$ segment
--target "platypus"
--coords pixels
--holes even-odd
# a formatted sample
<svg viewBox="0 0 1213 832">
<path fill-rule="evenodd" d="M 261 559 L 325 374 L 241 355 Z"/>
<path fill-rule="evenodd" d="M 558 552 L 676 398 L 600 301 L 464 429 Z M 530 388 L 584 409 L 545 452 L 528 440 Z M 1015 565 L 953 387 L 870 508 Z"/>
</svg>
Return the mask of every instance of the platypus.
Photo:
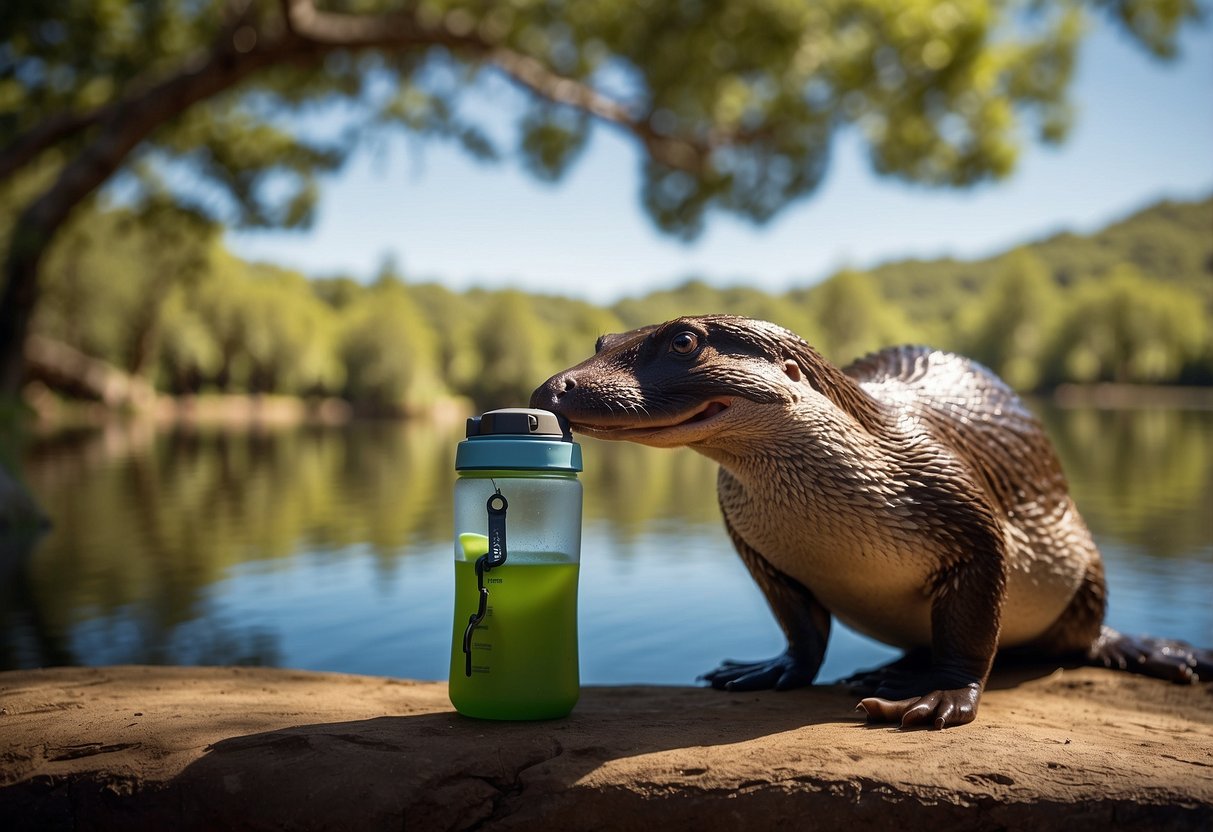
<svg viewBox="0 0 1213 832">
<path fill-rule="evenodd" d="M 1103 624 L 1107 592 L 1100 554 L 1069 493 L 1060 462 L 1040 423 L 1010 388 L 987 368 L 960 355 L 918 346 L 893 346 L 838 369 L 795 333 L 772 323 L 727 315 L 682 318 L 598 339 L 593 357 L 550 378 L 533 393 L 530 404 L 565 416 L 574 430 L 590 436 L 660 447 L 688 446 L 719 463 L 718 497 L 728 535 L 772 609 L 788 641 L 785 652 L 769 661 L 727 662 L 701 678 L 726 690 L 787 689 L 812 683 L 824 658 L 832 617 L 877 640 L 907 650 L 900 660 L 849 680 L 872 693 L 857 706 L 869 720 L 941 728 L 972 722 L 996 653 L 1074 660 L 1185 682 L 1213 679 L 1213 653 L 1178 641 L 1124 636 Z"/>
</svg>

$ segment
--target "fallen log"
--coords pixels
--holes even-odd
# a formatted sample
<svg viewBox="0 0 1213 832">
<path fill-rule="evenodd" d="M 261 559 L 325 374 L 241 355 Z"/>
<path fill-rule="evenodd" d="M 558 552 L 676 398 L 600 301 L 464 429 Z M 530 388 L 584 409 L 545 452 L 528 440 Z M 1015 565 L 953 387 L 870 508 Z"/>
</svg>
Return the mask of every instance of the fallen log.
<svg viewBox="0 0 1213 832">
<path fill-rule="evenodd" d="M 145 380 L 129 374 L 103 360 L 92 357 L 65 343 L 33 333 L 27 338 L 25 346 L 26 382 L 38 382 L 55 391 L 74 397 L 97 401 L 114 408 L 125 407 L 144 410 L 155 401 L 155 389 Z"/>
</svg>

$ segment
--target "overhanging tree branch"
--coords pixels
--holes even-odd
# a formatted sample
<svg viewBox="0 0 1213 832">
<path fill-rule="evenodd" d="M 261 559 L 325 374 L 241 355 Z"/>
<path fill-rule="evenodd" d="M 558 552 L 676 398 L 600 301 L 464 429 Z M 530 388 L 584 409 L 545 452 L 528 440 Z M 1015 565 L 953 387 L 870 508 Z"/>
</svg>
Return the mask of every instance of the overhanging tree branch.
<svg viewBox="0 0 1213 832">
<path fill-rule="evenodd" d="M 444 46 L 452 51 L 480 59 L 523 89 L 557 104 L 579 109 L 603 122 L 617 126 L 639 139 L 656 159 L 672 167 L 698 171 L 712 147 L 746 138 L 715 133 L 709 143 L 668 136 L 655 131 L 648 119 L 582 81 L 557 74 L 536 59 L 496 43 L 475 31 L 457 32 L 444 23 L 425 25 L 413 14 L 355 15 L 318 11 L 311 0 L 281 0 L 283 20 L 256 25 L 244 15 L 229 24 L 213 49 L 186 61 L 186 69 L 173 78 L 156 83 L 135 83 L 121 99 L 85 112 L 53 115 L 15 137 L 0 153 L 0 182 L 5 180 L 44 151 L 84 131 L 110 121 L 148 98 L 157 99 L 184 77 L 213 72 L 214 59 L 221 53 L 235 65 L 228 77 L 235 79 L 217 92 L 270 64 L 319 57 L 336 50 L 410 49 Z"/>
<path fill-rule="evenodd" d="M 41 152 L 99 122 L 110 107 L 101 107 L 85 113 L 58 114 L 46 119 L 18 136 L 0 151 L 0 183 L 5 180 L 14 173 L 37 157 Z"/>
<path fill-rule="evenodd" d="M 196 74 L 217 54 L 225 51 L 232 43 L 234 32 L 249 25 L 249 3 L 245 0 L 232 0 L 225 11 L 225 23 L 212 46 L 185 59 L 182 63 L 183 68 L 171 79 L 137 78 L 128 83 L 125 94 L 115 100 L 87 111 L 75 113 L 57 113 L 19 134 L 0 151 L 0 183 L 6 179 L 45 150 L 99 124 L 112 120 L 117 113 L 129 108 L 136 102 L 158 92 L 182 77 Z"/>
<path fill-rule="evenodd" d="M 534 58 L 507 49 L 485 45 L 488 50 L 485 60 L 518 85 L 554 103 L 579 109 L 603 121 L 624 129 L 642 141 L 653 158 L 671 167 L 698 172 L 703 164 L 711 148 L 703 143 L 661 134 L 654 129 L 649 119 L 636 117 L 625 105 L 599 93 L 587 84 L 555 74 Z"/>
<path fill-rule="evenodd" d="M 158 82 L 134 83 L 120 99 L 88 112 L 51 117 L 15 138 L 0 154 L 0 182 L 48 148 L 75 136 L 91 133 L 80 152 L 65 164 L 54 183 L 22 210 L 15 223 L 4 268 L 5 281 L 0 299 L 0 395 L 17 393 L 22 375 L 22 350 L 37 297 L 37 273 L 44 251 L 73 208 L 119 169 L 132 151 L 155 131 L 193 105 L 227 91 L 264 68 L 290 63 L 309 64 L 337 51 L 426 49 L 437 45 L 485 62 L 525 89 L 556 104 L 577 108 L 604 122 L 618 126 L 636 136 L 654 159 L 670 167 L 699 172 L 714 144 L 668 136 L 656 131 L 647 115 L 637 114 L 584 82 L 559 75 L 535 59 L 486 38 L 472 26 L 454 26 L 450 17 L 430 23 L 409 12 L 374 15 L 341 14 L 317 10 L 312 0 L 280 0 L 280 16 L 258 17 L 256 5 L 238 0 L 229 5 L 226 23 L 210 50 L 190 58 L 178 73 Z"/>
<path fill-rule="evenodd" d="M 453 50 L 478 56 L 521 87 L 554 103 L 582 110 L 602 121 L 622 128 L 641 140 L 656 159 L 672 167 L 699 170 L 710 148 L 702 144 L 659 134 L 647 118 L 639 117 L 623 104 L 600 93 L 587 83 L 555 73 L 539 61 L 486 38 L 473 27 L 455 27 L 445 22 L 427 26 L 411 13 L 372 15 L 350 15 L 316 10 L 313 0 L 281 0 L 288 28 L 301 38 L 314 44 L 344 49 L 379 48 L 400 48 L 418 44 L 443 45 Z"/>
</svg>

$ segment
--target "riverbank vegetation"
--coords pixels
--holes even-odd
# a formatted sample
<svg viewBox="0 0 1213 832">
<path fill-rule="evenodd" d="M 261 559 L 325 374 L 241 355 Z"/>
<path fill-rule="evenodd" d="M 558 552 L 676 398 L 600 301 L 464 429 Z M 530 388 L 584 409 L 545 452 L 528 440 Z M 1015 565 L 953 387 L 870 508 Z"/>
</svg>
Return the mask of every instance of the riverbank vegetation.
<svg viewBox="0 0 1213 832">
<path fill-rule="evenodd" d="M 346 275 L 311 278 L 279 267 L 242 261 L 225 249 L 217 230 L 170 209 L 138 220 L 120 210 L 89 210 L 72 223 L 48 257 L 34 333 L 117 367 L 166 394 L 271 394 L 348 400 L 357 413 L 394 414 L 425 412 L 444 400 L 462 396 L 482 408 L 523 403 L 538 380 L 587 356 L 597 336 L 690 313 L 724 312 L 766 318 L 798 332 L 830 358 L 841 363 L 884 345 L 915 341 L 962 352 L 985 362 L 1022 392 L 1048 391 L 1065 382 L 1213 385 L 1213 208 L 1213 198 L 1194 203 L 1159 203 L 1091 235 L 1061 234 L 980 260 L 902 261 L 865 271 L 845 269 L 824 280 L 773 294 L 746 287 L 743 276 L 729 289 L 695 280 L 603 307 L 570 298 L 481 289 L 460 292 L 403 274 L 390 260 L 370 282 Z"/>
</svg>

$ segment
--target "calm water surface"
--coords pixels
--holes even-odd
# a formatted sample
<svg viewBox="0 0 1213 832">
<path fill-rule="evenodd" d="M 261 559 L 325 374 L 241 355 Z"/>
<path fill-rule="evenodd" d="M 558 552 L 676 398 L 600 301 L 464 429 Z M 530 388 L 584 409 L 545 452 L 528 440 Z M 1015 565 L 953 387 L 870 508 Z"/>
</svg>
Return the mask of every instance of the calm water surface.
<svg viewBox="0 0 1213 832">
<path fill-rule="evenodd" d="M 147 427 L 115 427 L 43 438 L 27 454 L 26 476 L 56 525 L 30 552 L 0 551 L 0 668 L 127 663 L 194 664 L 243 663 L 445 680 L 449 656 L 453 589 L 451 496 L 456 432 L 426 425 L 361 424 L 341 429 L 155 431 Z M 782 651 L 782 639 L 762 597 L 728 543 L 715 505 L 715 464 L 693 453 L 584 441 L 586 507 L 580 592 L 581 676 L 585 683 L 689 684 L 724 658 L 761 658 Z M 1111 588 L 1109 622 L 1119 629 L 1213 642 L 1213 412 L 1165 410 L 1109 411 L 1040 409 L 1057 443 L 1079 504 L 1105 556 Z M 895 655 L 891 649 L 836 627 L 821 679 L 832 679 Z"/>
</svg>

